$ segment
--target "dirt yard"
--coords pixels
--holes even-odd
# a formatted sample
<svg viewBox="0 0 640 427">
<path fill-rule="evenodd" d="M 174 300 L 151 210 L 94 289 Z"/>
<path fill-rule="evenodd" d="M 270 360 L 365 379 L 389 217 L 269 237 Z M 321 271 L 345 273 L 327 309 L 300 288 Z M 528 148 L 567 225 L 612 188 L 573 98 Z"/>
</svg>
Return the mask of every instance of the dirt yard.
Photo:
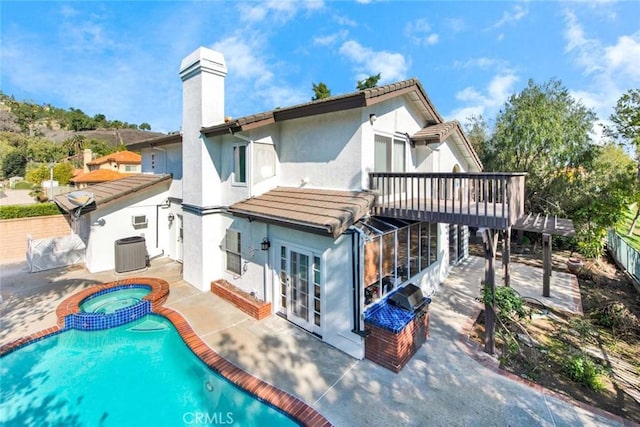
<svg viewBox="0 0 640 427">
<path fill-rule="evenodd" d="M 640 423 L 640 294 L 626 276 L 610 260 L 604 259 L 597 263 L 587 262 L 578 274 L 584 316 L 554 311 L 544 307 L 526 305 L 531 311 L 530 316 L 518 321 L 505 320 L 504 325 L 496 325 L 496 348 L 501 368 L 572 398 Z M 541 256 L 534 249 L 513 257 L 511 262 L 522 262 L 541 267 Z M 484 343 L 484 312 L 473 327 L 471 338 Z M 554 269 L 567 269 L 564 264 L 569 254 L 560 252 L 554 255 Z"/>
</svg>

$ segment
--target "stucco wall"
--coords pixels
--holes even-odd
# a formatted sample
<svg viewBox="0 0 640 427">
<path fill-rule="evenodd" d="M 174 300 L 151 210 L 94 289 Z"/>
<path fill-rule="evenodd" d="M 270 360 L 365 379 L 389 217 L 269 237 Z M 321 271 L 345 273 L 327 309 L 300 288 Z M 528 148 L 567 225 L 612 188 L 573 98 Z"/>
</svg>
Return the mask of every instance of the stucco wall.
<svg viewBox="0 0 640 427">
<path fill-rule="evenodd" d="M 2 242 L 0 252 L 0 261 L 4 262 L 9 261 L 21 261 L 26 259 L 25 255 L 27 247 L 27 235 L 31 235 L 32 238 L 37 239 L 64 236 L 72 233 L 68 218 L 62 215 L 47 216 L 4 220 L 0 220 L 0 236 L 2 236 Z"/>
<path fill-rule="evenodd" d="M 148 255 L 152 257 L 165 254 L 168 249 L 162 245 L 166 244 L 166 238 L 161 237 L 167 235 L 168 223 L 167 209 L 160 206 L 167 199 L 168 185 L 155 187 L 138 192 L 132 197 L 126 197 L 89 213 L 82 217 L 83 225 L 79 230 L 80 236 L 87 245 L 86 256 L 86 267 L 91 272 L 96 272 L 114 269 L 115 265 L 114 249 L 115 241 L 122 238 L 137 236 L 144 236 Z M 147 219 L 147 226 L 136 226 L 132 225 L 132 216 L 139 216 L 144 214 Z"/>
</svg>

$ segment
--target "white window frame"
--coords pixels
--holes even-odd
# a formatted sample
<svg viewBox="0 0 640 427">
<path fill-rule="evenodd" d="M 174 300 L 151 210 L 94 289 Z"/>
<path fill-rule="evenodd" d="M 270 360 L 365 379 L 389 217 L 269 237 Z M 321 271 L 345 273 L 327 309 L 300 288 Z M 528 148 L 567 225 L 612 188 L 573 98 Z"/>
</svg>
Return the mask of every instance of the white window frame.
<svg viewBox="0 0 640 427">
<path fill-rule="evenodd" d="M 375 172 L 407 172 L 407 144 L 408 140 L 405 136 L 401 136 L 394 134 L 389 134 L 382 132 L 376 132 L 374 135 L 374 168 Z M 376 139 L 379 137 L 388 138 L 389 140 L 386 146 L 386 165 L 385 170 L 377 170 L 375 167 L 375 149 Z M 403 162 L 402 166 L 402 170 L 397 170 L 395 156 L 396 152 L 394 148 L 397 142 L 402 143 Z"/>
<path fill-rule="evenodd" d="M 247 144 L 234 144 L 233 147 L 233 177 L 232 181 L 234 186 L 247 186 L 249 173 L 248 162 L 249 159 L 248 146 Z M 239 173 L 241 168 L 240 159 L 240 153 L 242 148 L 244 151 L 244 180 L 242 181 L 238 179 L 240 175 Z"/>
<path fill-rule="evenodd" d="M 225 267 L 228 272 L 238 275 L 242 275 L 242 262 L 243 264 L 241 249 L 242 251 L 242 233 L 236 230 L 231 229 L 227 229 L 225 237 Z M 231 268 L 229 260 L 231 256 L 233 258 L 237 257 L 237 270 Z M 235 242 L 236 248 L 232 247 Z"/>
</svg>

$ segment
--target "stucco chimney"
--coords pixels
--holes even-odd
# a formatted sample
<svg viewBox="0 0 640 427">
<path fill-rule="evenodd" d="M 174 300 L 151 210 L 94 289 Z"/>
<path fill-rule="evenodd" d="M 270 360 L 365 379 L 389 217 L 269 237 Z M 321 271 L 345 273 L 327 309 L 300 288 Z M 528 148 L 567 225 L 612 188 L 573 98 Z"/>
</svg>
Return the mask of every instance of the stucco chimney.
<svg viewBox="0 0 640 427">
<path fill-rule="evenodd" d="M 89 172 L 89 168 L 88 168 L 87 164 L 93 160 L 92 150 L 87 148 L 83 150 L 83 170 L 85 173 Z"/>
<path fill-rule="evenodd" d="M 185 231 L 183 257 L 183 279 L 204 291 L 210 286 L 211 277 L 217 277 L 212 261 L 223 257 L 216 253 L 216 247 L 207 240 L 214 236 L 213 231 L 218 220 L 218 216 L 207 214 L 219 192 L 215 190 L 216 181 L 220 181 L 214 160 L 220 147 L 215 142 L 204 137 L 200 131 L 203 126 L 211 126 L 224 123 L 224 81 L 227 71 L 223 54 L 201 47 L 183 59 L 180 69 L 180 77 L 183 83 L 182 154 L 183 167 L 182 184 L 182 194 L 183 206 L 190 206 L 185 212 L 183 225 Z"/>
<path fill-rule="evenodd" d="M 194 125 L 199 129 L 203 126 L 208 126 L 224 123 L 224 81 L 227 71 L 224 56 L 220 53 L 204 47 L 200 47 L 182 60 L 180 71 L 180 76 L 183 82 L 183 133 L 185 128 Z"/>
</svg>

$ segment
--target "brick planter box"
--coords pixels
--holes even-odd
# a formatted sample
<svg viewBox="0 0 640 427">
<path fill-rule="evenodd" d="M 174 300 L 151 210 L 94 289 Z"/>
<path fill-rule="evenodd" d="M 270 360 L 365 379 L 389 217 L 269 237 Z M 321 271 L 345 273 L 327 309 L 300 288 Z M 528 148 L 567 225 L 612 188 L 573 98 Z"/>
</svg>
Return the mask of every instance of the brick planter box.
<svg viewBox="0 0 640 427">
<path fill-rule="evenodd" d="M 211 291 L 216 295 L 231 303 L 241 310 L 257 320 L 263 319 L 271 315 L 271 303 L 262 301 L 239 289 L 230 283 L 224 280 L 219 280 L 211 282 Z"/>
</svg>

